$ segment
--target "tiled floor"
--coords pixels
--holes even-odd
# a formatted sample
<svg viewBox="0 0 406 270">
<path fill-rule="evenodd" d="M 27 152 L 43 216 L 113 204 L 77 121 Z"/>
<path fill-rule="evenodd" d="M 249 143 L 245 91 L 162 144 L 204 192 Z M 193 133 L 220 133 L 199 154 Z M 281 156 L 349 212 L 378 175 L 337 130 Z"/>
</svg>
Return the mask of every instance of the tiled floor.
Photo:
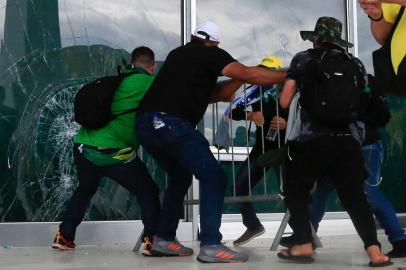
<svg viewBox="0 0 406 270">
<path fill-rule="evenodd" d="M 0 270 L 80 270 L 84 269 L 91 270 L 130 269 L 168 270 L 189 269 L 212 269 L 219 270 L 228 269 L 236 270 L 243 269 L 258 270 L 262 269 L 271 270 L 310 270 L 343 269 L 347 270 L 354 269 L 367 269 L 368 259 L 362 249 L 362 244 L 357 235 L 348 235 L 331 236 L 323 235 L 321 238 L 324 248 L 317 250 L 314 264 L 302 265 L 284 262 L 277 258 L 276 253 L 268 250 L 272 240 L 263 238 L 256 240 L 239 249 L 250 254 L 250 259 L 247 263 L 239 264 L 202 264 L 196 261 L 196 257 L 174 258 L 147 258 L 131 252 L 132 245 L 79 246 L 76 251 L 66 251 L 62 252 L 53 250 L 48 247 L 18 248 L 4 247 L 0 249 Z M 406 266 L 406 259 L 396 259 L 394 265 L 385 269 L 396 269 L 401 266 Z M 383 249 L 387 251 L 390 247 L 385 239 L 385 235 L 380 234 L 379 236 L 383 243 Z M 185 245 L 195 246 L 195 253 L 199 252 L 196 244 L 190 242 Z"/>
</svg>

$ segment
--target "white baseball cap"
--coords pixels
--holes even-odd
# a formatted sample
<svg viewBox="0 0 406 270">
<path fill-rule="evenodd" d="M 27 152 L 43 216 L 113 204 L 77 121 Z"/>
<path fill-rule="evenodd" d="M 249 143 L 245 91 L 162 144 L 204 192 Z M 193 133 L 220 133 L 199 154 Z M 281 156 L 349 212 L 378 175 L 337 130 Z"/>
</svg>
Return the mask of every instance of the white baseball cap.
<svg viewBox="0 0 406 270">
<path fill-rule="evenodd" d="M 214 41 L 219 42 L 220 40 L 220 32 L 218 26 L 214 23 L 210 21 L 206 21 L 199 23 L 195 30 L 194 35 L 194 36 L 198 37 L 202 39 Z"/>
</svg>

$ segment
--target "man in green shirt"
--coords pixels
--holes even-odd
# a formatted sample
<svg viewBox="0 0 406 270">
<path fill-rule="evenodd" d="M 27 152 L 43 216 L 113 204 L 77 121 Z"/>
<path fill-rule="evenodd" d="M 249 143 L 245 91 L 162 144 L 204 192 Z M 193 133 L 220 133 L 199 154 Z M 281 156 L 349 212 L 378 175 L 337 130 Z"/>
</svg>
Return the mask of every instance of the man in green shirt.
<svg viewBox="0 0 406 270">
<path fill-rule="evenodd" d="M 156 227 L 159 221 L 160 211 L 159 191 L 147 169 L 137 155 L 139 143 L 134 131 L 135 109 L 154 79 L 153 73 L 156 67 L 153 51 L 146 47 L 137 47 L 132 53 L 131 66 L 123 72 L 135 73 L 124 78 L 114 94 L 111 107 L 112 114 L 118 116 L 100 129 L 88 129 L 82 126 L 75 138 L 73 153 L 77 169 L 79 184 L 68 205 L 52 246 L 56 249 L 64 250 L 76 248 L 74 242 L 77 227 L 81 222 L 90 201 L 97 190 L 102 177 L 106 176 L 114 180 L 136 196 L 141 208 L 141 216 L 145 229 L 144 240 L 146 244 L 143 254 L 150 255 L 150 241 L 155 233 Z"/>
</svg>

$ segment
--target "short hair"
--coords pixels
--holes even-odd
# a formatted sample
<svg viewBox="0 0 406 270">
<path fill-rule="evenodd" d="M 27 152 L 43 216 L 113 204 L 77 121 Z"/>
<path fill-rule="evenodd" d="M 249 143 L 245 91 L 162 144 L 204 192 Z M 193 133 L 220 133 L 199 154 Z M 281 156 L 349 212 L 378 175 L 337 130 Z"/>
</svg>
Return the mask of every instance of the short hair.
<svg viewBox="0 0 406 270">
<path fill-rule="evenodd" d="M 131 63 L 136 66 L 140 66 L 149 67 L 155 64 L 155 55 L 153 51 L 149 48 L 145 46 L 141 46 L 134 49 L 131 54 Z"/>
</svg>

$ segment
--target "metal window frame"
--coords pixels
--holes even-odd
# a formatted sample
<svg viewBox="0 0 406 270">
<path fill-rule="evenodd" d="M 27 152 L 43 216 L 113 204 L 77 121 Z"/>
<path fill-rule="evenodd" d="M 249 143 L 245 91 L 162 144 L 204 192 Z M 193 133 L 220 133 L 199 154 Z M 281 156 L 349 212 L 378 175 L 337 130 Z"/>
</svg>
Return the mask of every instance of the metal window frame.
<svg viewBox="0 0 406 270">
<path fill-rule="evenodd" d="M 197 0 L 181 0 L 181 13 L 182 19 L 181 21 L 182 45 L 184 45 L 191 40 L 191 35 L 194 31 L 196 27 L 197 15 Z M 198 231 L 199 209 L 199 205 L 189 205 L 185 207 L 185 222 L 192 222 L 192 239 L 198 239 Z M 197 179 L 193 177 L 192 185 L 189 190 L 186 199 L 190 200 L 199 199 L 199 183 Z"/>
<path fill-rule="evenodd" d="M 358 57 L 359 53 L 358 29 L 358 1 L 356 0 L 346 0 L 346 15 L 347 29 L 347 33 L 348 41 L 354 44 L 354 46 L 349 50 L 354 56 Z"/>
</svg>

